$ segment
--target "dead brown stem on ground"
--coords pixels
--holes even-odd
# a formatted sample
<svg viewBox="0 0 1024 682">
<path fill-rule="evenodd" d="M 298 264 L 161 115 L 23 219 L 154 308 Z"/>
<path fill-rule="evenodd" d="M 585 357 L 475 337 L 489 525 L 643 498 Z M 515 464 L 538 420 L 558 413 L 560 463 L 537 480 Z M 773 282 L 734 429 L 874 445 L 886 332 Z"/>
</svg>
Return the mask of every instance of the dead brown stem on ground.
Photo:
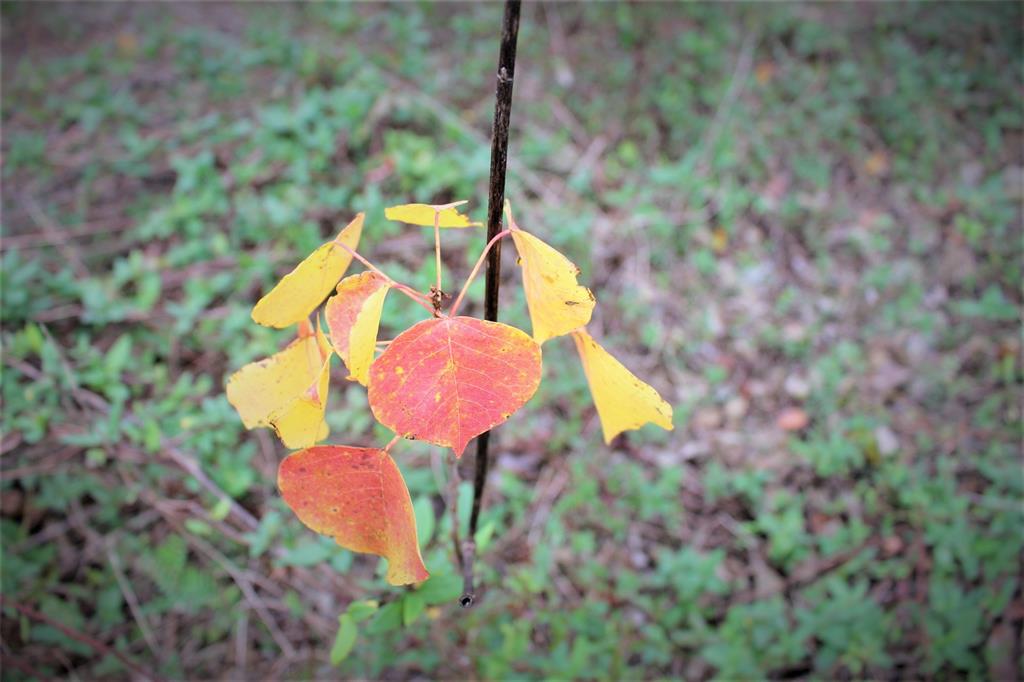
<svg viewBox="0 0 1024 682">
<path fill-rule="evenodd" d="M 127 580 L 122 569 L 120 560 L 116 550 L 115 544 L 111 538 L 107 537 L 104 541 L 105 553 L 117 583 L 150 651 L 157 660 L 163 659 L 158 645 L 145 614 L 142 610 L 140 603 L 131 585 Z"/>
<path fill-rule="evenodd" d="M 47 625 L 56 629 L 65 635 L 93 649 L 102 654 L 114 656 L 127 668 L 137 675 L 150 680 L 162 680 L 158 675 L 141 667 L 122 652 L 91 636 L 67 626 L 40 612 L 28 606 L 6 598 L 0 594 L 0 606 L 9 606 L 28 618 Z"/>
</svg>

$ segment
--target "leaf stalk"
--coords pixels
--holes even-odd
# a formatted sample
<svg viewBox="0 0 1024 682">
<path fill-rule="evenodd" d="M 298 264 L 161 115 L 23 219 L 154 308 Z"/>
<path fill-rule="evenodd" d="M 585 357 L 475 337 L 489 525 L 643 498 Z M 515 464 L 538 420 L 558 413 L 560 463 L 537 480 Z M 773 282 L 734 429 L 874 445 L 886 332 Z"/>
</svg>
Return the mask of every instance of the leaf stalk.
<svg viewBox="0 0 1024 682">
<path fill-rule="evenodd" d="M 382 277 L 394 288 L 398 290 L 413 300 L 433 314 L 437 313 L 436 312 L 429 298 L 406 285 L 395 280 L 382 271 L 356 251 L 347 245 L 339 241 L 333 242 L 344 249 L 357 260 L 370 270 Z"/>
<path fill-rule="evenodd" d="M 474 279 L 483 263 L 485 258 L 495 243 L 502 238 L 511 234 L 511 230 L 507 229 L 494 236 L 487 244 L 478 259 L 459 294 L 451 308 L 449 315 L 455 317 L 463 299 L 470 285 Z"/>
</svg>

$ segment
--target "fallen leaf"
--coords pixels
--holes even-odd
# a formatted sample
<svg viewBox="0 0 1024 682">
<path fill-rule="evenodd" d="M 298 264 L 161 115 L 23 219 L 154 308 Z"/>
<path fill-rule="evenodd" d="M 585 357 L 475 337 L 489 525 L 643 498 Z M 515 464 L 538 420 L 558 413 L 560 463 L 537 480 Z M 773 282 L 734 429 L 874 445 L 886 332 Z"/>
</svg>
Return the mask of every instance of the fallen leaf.
<svg viewBox="0 0 1024 682">
<path fill-rule="evenodd" d="M 252 319 L 260 325 L 278 328 L 284 328 L 306 319 L 334 288 L 351 263 L 352 256 L 340 243 L 354 250 L 358 244 L 363 226 L 364 214 L 360 212 L 339 234 L 333 241 L 323 244 L 280 280 L 272 290 L 258 301 L 252 312 Z"/>
<path fill-rule="evenodd" d="M 327 437 L 328 431 L 324 416 L 329 386 L 330 345 L 318 324 L 316 334 L 306 334 L 300 329 L 300 337 L 281 351 L 266 359 L 246 365 L 230 376 L 227 382 L 226 391 L 229 402 L 237 410 L 247 430 L 262 426 L 272 427 L 285 445 L 291 449 L 307 447 Z"/>
<path fill-rule="evenodd" d="M 864 171 L 871 177 L 879 177 L 887 174 L 890 166 L 889 157 L 887 153 L 883 151 L 873 151 L 864 162 Z"/>
<path fill-rule="evenodd" d="M 531 320 L 534 340 L 539 344 L 551 338 L 563 335 L 584 326 L 590 321 L 595 304 L 595 298 L 589 289 L 578 284 L 577 279 L 579 268 L 561 253 L 540 239 L 517 227 L 506 204 L 506 212 L 511 228 L 511 235 L 519 255 L 519 263 L 522 269 L 524 291 Z"/>
<path fill-rule="evenodd" d="M 459 213 L 457 207 L 468 202 L 462 201 L 453 204 L 439 205 L 415 204 L 408 204 L 385 208 L 385 215 L 387 219 L 415 225 L 433 227 L 435 223 L 435 214 L 438 220 L 438 228 L 462 228 L 479 226 L 483 223 L 470 221 L 469 217 Z"/>
<path fill-rule="evenodd" d="M 294 453 L 285 458 L 279 467 L 278 486 L 285 501 L 304 524 L 315 532 L 331 536 L 339 545 L 353 551 L 378 555 L 388 560 L 386 579 L 393 586 L 420 582 L 430 577 L 421 559 L 413 509 L 409 493 L 401 473 L 390 456 L 384 450 L 341 446 L 316 446 Z"/>
<path fill-rule="evenodd" d="M 757 64 L 755 68 L 755 77 L 759 85 L 763 85 L 771 81 L 775 76 L 777 72 L 777 67 L 773 62 L 767 61 L 762 61 Z"/>
<path fill-rule="evenodd" d="M 797 431 L 801 430 L 807 426 L 809 422 L 809 415 L 803 410 L 796 407 L 790 407 L 783 410 L 779 414 L 776 421 L 778 427 L 786 431 Z"/>
<path fill-rule="evenodd" d="M 460 316 L 424 320 L 396 337 L 370 367 L 368 394 L 371 410 L 378 421 L 402 436 L 453 448 L 458 458 L 472 438 L 503 422 L 533 396 L 541 379 L 541 347 L 522 331 L 504 324 Z"/>
<path fill-rule="evenodd" d="M 133 57 L 138 51 L 138 39 L 133 33 L 126 31 L 120 31 L 116 37 L 116 45 L 119 55 L 123 57 Z"/>
<path fill-rule="evenodd" d="M 719 227 L 712 230 L 711 237 L 711 245 L 714 252 L 720 255 L 724 253 L 727 250 L 729 242 L 729 237 L 728 232 L 723 228 Z"/>
<path fill-rule="evenodd" d="M 572 335 L 582 363 L 601 423 L 605 441 L 609 444 L 615 436 L 624 431 L 639 428 L 649 422 L 669 431 L 673 430 L 673 411 L 671 406 L 663 400 L 655 389 L 639 379 L 602 347 L 584 330 L 575 330 Z"/>
<path fill-rule="evenodd" d="M 903 551 L 905 545 L 901 538 L 897 535 L 893 534 L 884 537 L 882 544 L 885 556 L 895 556 L 899 554 Z"/>
<path fill-rule="evenodd" d="M 337 286 L 336 295 L 330 298 L 325 307 L 325 317 L 334 349 L 349 370 L 349 378 L 357 381 L 365 386 L 369 377 L 369 368 L 374 359 L 375 347 L 384 300 L 391 284 L 386 279 L 372 270 L 344 278 Z"/>
</svg>

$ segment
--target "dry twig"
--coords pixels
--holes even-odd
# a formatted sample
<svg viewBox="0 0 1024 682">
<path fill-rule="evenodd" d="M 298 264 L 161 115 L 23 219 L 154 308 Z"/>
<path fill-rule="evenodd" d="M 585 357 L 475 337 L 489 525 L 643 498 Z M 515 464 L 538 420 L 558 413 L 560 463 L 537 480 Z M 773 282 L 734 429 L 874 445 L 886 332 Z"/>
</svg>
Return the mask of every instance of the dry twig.
<svg viewBox="0 0 1024 682">
<path fill-rule="evenodd" d="M 87 634 L 74 629 L 28 606 L 6 598 L 0 594 L 0 607 L 7 606 L 13 608 L 26 617 L 54 628 L 69 637 L 93 649 L 102 654 L 114 656 L 127 668 L 137 675 L 150 680 L 162 680 L 159 676 L 154 673 L 143 668 L 119 650 Z"/>
</svg>

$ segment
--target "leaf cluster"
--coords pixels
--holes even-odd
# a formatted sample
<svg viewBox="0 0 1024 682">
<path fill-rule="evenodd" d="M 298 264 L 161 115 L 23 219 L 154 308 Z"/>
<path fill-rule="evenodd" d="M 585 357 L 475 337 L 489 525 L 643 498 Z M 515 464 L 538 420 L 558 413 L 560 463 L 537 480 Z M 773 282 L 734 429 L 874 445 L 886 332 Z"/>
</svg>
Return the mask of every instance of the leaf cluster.
<svg viewBox="0 0 1024 682">
<path fill-rule="evenodd" d="M 672 409 L 651 386 L 638 379 L 585 331 L 596 302 L 592 292 L 578 283 L 579 268 L 547 243 L 517 226 L 506 203 L 507 229 L 495 236 L 484 248 L 464 287 L 446 312 L 441 309 L 448 296 L 442 289 L 440 230 L 480 227 L 458 210 L 465 201 L 443 205 L 409 204 L 385 209 L 387 219 L 434 229 L 436 282 L 427 295 L 391 278 L 356 251 L 366 218 L 361 212 L 334 239 L 319 246 L 260 300 L 252 310 L 252 319 L 263 326 L 296 329 L 296 338 L 278 353 L 240 368 L 226 383 L 227 396 L 247 428 L 272 427 L 285 445 L 296 450 L 282 462 L 277 479 L 283 498 L 305 525 L 350 549 L 388 558 L 387 582 L 397 585 L 421 582 L 429 576 L 420 554 L 415 514 L 403 476 L 389 454 L 392 446 L 401 437 L 451 448 L 458 458 L 472 439 L 506 421 L 534 395 L 542 379 L 542 343 L 560 336 L 572 336 L 608 443 L 621 432 L 652 423 L 671 431 Z M 517 249 L 533 336 L 512 326 L 456 314 L 468 288 L 494 243 L 509 236 Z M 330 363 L 336 354 L 348 370 L 347 379 L 365 385 L 374 418 L 397 435 L 382 449 L 317 444 L 328 437 L 325 414 L 330 386 Z M 387 342 L 378 339 L 382 310 L 391 289 L 414 300 L 431 315 Z M 344 276 L 353 259 L 368 268 L 362 273 Z"/>
</svg>

